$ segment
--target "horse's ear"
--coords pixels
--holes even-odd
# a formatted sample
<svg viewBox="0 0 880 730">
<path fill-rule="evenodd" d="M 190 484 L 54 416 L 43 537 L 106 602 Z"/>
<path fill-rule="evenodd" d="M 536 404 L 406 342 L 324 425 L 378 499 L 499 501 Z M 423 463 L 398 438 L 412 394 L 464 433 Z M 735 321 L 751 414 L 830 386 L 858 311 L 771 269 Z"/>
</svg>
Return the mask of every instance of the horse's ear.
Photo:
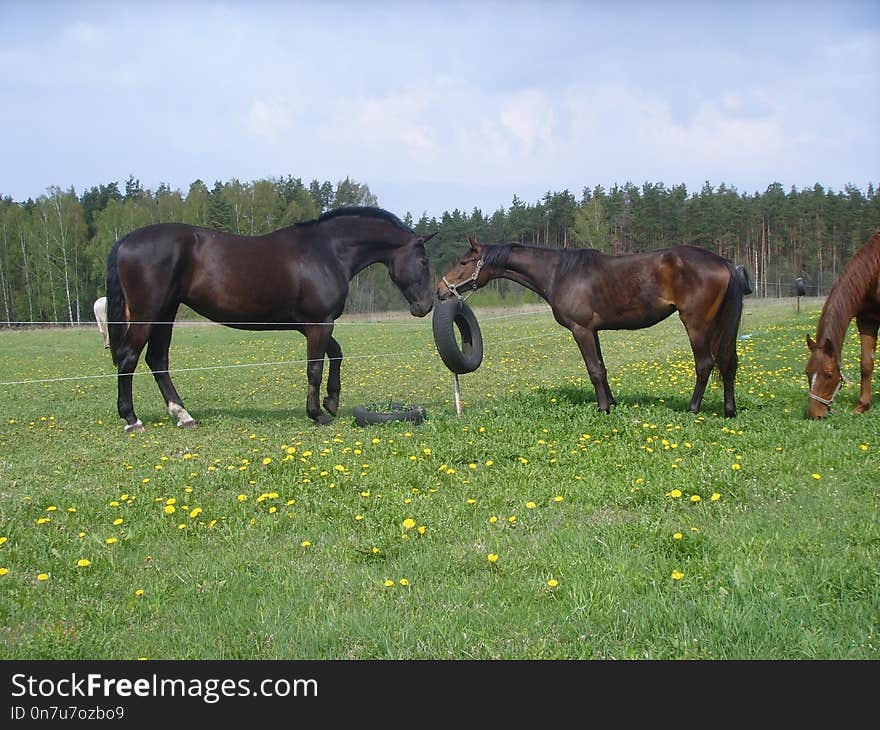
<svg viewBox="0 0 880 730">
<path fill-rule="evenodd" d="M 419 236 L 419 241 L 423 244 L 430 240 L 432 238 L 437 234 L 437 231 L 434 232 L 424 236 Z"/>
<path fill-rule="evenodd" d="M 470 246 L 475 251 L 479 249 L 479 245 L 475 237 L 473 237 L 469 235 L 467 235 L 467 239 Z"/>
<path fill-rule="evenodd" d="M 829 356 L 833 356 L 835 353 L 833 344 L 830 338 L 826 337 L 824 343 L 823 341 L 822 350 Z"/>
<path fill-rule="evenodd" d="M 809 350 L 811 351 L 815 350 L 816 346 L 817 346 L 816 343 L 808 333 L 806 336 L 806 343 Z"/>
</svg>

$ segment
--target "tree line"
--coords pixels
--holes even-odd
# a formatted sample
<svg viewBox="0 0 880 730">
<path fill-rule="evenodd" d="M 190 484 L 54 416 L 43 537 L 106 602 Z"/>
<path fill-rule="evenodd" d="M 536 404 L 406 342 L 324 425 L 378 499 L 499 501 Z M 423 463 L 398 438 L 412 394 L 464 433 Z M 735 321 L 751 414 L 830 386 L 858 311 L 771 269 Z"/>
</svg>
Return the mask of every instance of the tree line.
<svg viewBox="0 0 880 730">
<path fill-rule="evenodd" d="M 706 247 L 750 269 L 759 298 L 792 296 L 795 278 L 802 278 L 808 295 L 825 296 L 850 257 L 880 226 L 880 197 L 871 182 L 864 193 L 852 184 L 837 192 L 816 183 L 812 188 L 785 190 L 777 181 L 761 193 L 746 194 L 726 185 L 705 184 L 699 192 L 689 193 L 683 184 L 667 187 L 662 183 L 627 184 L 583 188 L 579 197 L 567 190 L 546 193 L 540 200 L 528 204 L 515 195 L 510 205 L 486 215 L 477 207 L 469 213 L 456 209 L 437 217 L 401 215 L 403 222 L 420 234 L 439 231 L 429 247 L 432 266 L 438 277 L 461 252 L 468 234 L 486 242 L 514 242 L 559 248 L 590 247 L 617 255 L 682 244 Z M 93 319 L 91 303 L 104 292 L 107 254 L 115 241 L 136 228 L 153 223 L 177 221 L 248 235 L 258 235 L 313 218 L 330 209 L 352 205 L 379 205 L 368 185 L 348 178 L 337 183 L 288 177 L 214 183 L 211 189 L 201 180 L 194 181 L 185 194 L 163 183 L 155 190 L 145 189 L 136 178 L 94 186 L 77 195 L 73 188 L 48 187 L 46 194 L 20 203 L 7 196 L 0 199 L 0 325 L 30 322 L 76 323 Z M 405 303 L 381 267 L 370 267 L 353 280 L 347 308 L 349 312 L 371 312 L 402 308 Z M 502 299 L 520 287 L 498 280 L 491 285 Z"/>
</svg>

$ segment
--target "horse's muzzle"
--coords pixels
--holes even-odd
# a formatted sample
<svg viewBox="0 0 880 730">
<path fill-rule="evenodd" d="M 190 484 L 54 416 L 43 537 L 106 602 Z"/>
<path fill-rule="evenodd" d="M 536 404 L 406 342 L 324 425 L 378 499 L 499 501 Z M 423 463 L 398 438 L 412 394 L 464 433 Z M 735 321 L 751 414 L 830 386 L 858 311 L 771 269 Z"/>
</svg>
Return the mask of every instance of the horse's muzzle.
<svg viewBox="0 0 880 730">
<path fill-rule="evenodd" d="M 426 303 L 412 303 L 410 306 L 410 311 L 413 316 L 418 317 L 424 317 L 433 309 L 433 299 L 432 299 Z"/>
</svg>

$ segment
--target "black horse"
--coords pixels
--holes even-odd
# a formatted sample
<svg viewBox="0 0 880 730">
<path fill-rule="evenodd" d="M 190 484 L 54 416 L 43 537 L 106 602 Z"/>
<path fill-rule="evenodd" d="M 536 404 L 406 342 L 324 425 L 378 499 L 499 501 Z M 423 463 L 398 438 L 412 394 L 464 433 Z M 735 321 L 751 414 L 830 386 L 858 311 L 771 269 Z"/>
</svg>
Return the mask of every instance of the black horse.
<svg viewBox="0 0 880 730">
<path fill-rule="evenodd" d="M 344 311 L 350 280 L 361 270 L 380 261 L 408 301 L 412 315 L 423 318 L 432 308 L 433 298 L 428 259 L 424 245 L 434 234 L 420 237 L 389 212 L 376 208 L 339 208 L 316 219 L 260 236 L 243 236 L 177 223 L 154 224 L 133 231 L 115 243 L 108 256 L 107 285 L 109 339 L 112 356 L 118 371 L 118 413 L 126 422 L 125 431 L 144 431 L 143 424 L 135 413 L 132 398 L 132 377 L 143 348 L 147 347 L 146 357 L 171 416 L 178 418 L 178 426 L 194 427 L 196 422 L 184 407 L 168 372 L 168 356 L 175 316 L 182 302 L 209 319 L 230 327 L 249 330 L 297 330 L 307 338 L 307 415 L 319 424 L 331 423 L 319 401 L 325 355 L 330 363 L 324 408 L 334 417 L 339 405 L 342 350 L 333 335 L 333 323 Z"/>
<path fill-rule="evenodd" d="M 582 353 L 601 411 L 608 412 L 615 401 L 610 389 L 598 339 L 598 330 L 639 329 L 652 326 L 677 311 L 690 339 L 696 366 L 696 382 L 689 409 L 698 413 L 710 373 L 717 365 L 723 381 L 725 417 L 736 415 L 734 383 L 737 366 L 736 338 L 741 317 L 743 296 L 753 290 L 746 270 L 705 249 L 689 246 L 676 246 L 651 252 L 611 257 L 593 249 L 554 249 L 516 244 L 482 245 L 468 236 L 470 248 L 438 283 L 439 299 L 460 295 L 458 289 L 475 290 L 496 277 L 511 279 L 537 293 L 548 302 L 558 323 L 570 330 Z"/>
</svg>

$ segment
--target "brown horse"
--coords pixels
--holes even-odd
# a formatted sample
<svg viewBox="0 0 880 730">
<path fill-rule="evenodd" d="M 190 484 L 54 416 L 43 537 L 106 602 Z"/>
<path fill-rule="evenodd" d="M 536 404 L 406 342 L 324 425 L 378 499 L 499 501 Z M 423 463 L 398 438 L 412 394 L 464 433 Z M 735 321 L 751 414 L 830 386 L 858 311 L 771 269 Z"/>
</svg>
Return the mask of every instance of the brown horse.
<svg viewBox="0 0 880 730">
<path fill-rule="evenodd" d="M 324 409 L 335 417 L 339 404 L 342 349 L 332 334 L 334 321 L 343 313 L 351 277 L 371 264 L 381 262 L 408 301 L 412 315 L 423 318 L 434 306 L 430 270 L 424 245 L 434 234 L 420 237 L 389 212 L 375 208 L 341 208 L 318 218 L 254 238 L 176 223 L 157 224 L 135 230 L 115 243 L 108 257 L 107 284 L 108 324 L 111 352 L 118 371 L 118 411 L 129 431 L 144 431 L 132 403 L 132 376 L 143 348 L 147 347 L 146 357 L 171 416 L 178 418 L 178 426 L 196 426 L 170 379 L 168 357 L 175 316 L 182 302 L 209 319 L 234 328 L 250 330 L 295 330 L 305 334 L 307 345 L 307 415 L 320 425 L 331 421 L 322 411 L 319 399 L 325 355 L 330 361 Z"/>
<path fill-rule="evenodd" d="M 809 387 L 807 418 L 823 418 L 829 414 L 836 395 L 845 381 L 841 367 L 842 348 L 849 324 L 855 317 L 860 339 L 860 395 L 854 413 L 866 412 L 871 406 L 871 385 L 880 316 L 880 230 L 878 230 L 861 249 L 857 251 L 833 286 L 823 306 L 817 326 L 816 341 L 808 334 L 806 339 L 810 354 L 805 369 Z"/>
<path fill-rule="evenodd" d="M 579 347 L 595 390 L 599 410 L 608 413 L 615 400 L 611 392 L 597 334 L 600 329 L 639 329 L 655 325 L 677 310 L 689 337 L 696 365 L 696 382 L 689 409 L 698 413 L 712 368 L 718 367 L 723 381 L 725 417 L 736 415 L 734 383 L 737 366 L 736 339 L 741 317 L 743 296 L 753 290 L 746 270 L 703 248 L 678 246 L 645 253 L 611 257 L 593 249 L 555 249 L 517 244 L 482 245 L 468 236 L 470 248 L 438 283 L 438 298 L 460 297 L 459 288 L 475 290 L 494 278 L 507 278 L 532 290 L 548 302 L 558 323 L 570 330 Z"/>
</svg>

